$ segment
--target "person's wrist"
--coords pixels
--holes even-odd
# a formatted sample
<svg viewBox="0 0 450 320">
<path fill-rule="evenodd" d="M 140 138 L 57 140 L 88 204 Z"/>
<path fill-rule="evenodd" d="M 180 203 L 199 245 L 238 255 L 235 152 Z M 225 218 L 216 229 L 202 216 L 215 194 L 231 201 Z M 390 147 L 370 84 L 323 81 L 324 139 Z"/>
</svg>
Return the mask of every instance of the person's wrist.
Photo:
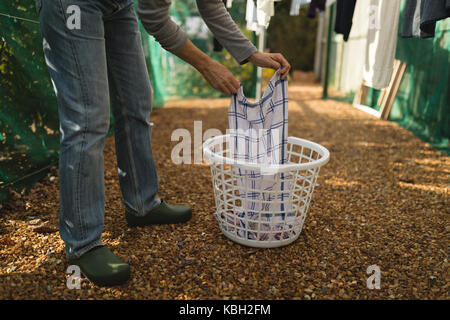
<svg viewBox="0 0 450 320">
<path fill-rule="evenodd" d="M 201 73 L 211 68 L 211 64 L 215 61 L 208 56 L 206 54 L 205 56 L 198 60 L 195 66 L 196 69 Z"/>
<path fill-rule="evenodd" d="M 252 63 L 254 63 L 254 61 L 255 61 L 257 57 L 257 56 L 261 53 L 258 51 L 254 53 L 248 57 L 248 61 Z"/>
</svg>

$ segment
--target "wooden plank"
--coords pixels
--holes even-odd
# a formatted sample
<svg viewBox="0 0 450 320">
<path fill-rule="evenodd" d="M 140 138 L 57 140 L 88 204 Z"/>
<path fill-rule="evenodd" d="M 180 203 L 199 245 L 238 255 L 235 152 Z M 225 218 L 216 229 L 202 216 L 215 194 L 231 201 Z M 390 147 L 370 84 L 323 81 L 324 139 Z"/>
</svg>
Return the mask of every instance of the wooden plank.
<svg viewBox="0 0 450 320">
<path fill-rule="evenodd" d="M 388 86 L 388 87 L 383 89 L 384 92 L 378 101 L 377 104 L 381 107 L 380 110 L 382 113 L 383 108 L 386 104 L 386 100 L 388 97 L 389 92 L 390 92 L 395 80 L 398 73 L 400 62 L 399 60 L 394 60 L 393 70 L 389 85 Z"/>
<path fill-rule="evenodd" d="M 362 85 L 361 100 L 361 104 L 365 105 L 366 103 L 369 91 L 370 88 L 364 85 Z"/>
<path fill-rule="evenodd" d="M 363 84 L 361 84 L 358 89 L 356 93 L 355 94 L 353 102 L 353 105 L 359 104 L 361 103 L 360 99 L 361 101 L 361 92 Z"/>
<path fill-rule="evenodd" d="M 388 88 L 383 88 L 378 99 L 377 103 L 380 107 L 380 112 L 365 105 L 370 88 L 368 87 L 362 82 L 354 98 L 353 102 L 353 106 L 360 110 L 370 114 L 381 119 L 387 120 L 396 96 L 403 77 L 404 73 L 406 69 L 406 63 L 402 62 L 398 60 L 394 60 L 393 72 L 390 81 Z"/>
<path fill-rule="evenodd" d="M 362 83 L 359 89 L 355 95 L 353 103 L 355 105 L 365 105 L 369 91 L 369 87 L 366 86 Z"/>
<path fill-rule="evenodd" d="M 378 111 L 377 110 L 365 105 L 355 104 L 353 104 L 353 108 L 354 107 L 364 112 L 373 116 L 374 116 L 379 119 L 380 117 L 380 112 Z"/>
<path fill-rule="evenodd" d="M 377 101 L 377 105 L 380 106 L 382 105 L 384 98 L 386 94 L 386 90 L 387 92 L 386 88 L 385 88 L 381 90 L 379 97 Z"/>
<path fill-rule="evenodd" d="M 396 60 L 398 62 L 398 66 L 396 71 L 393 75 L 392 80 L 391 78 L 392 85 L 388 88 L 387 93 L 380 110 L 380 115 L 381 119 L 386 120 L 388 119 L 390 112 L 402 80 L 404 74 L 406 69 L 407 63 Z"/>
</svg>

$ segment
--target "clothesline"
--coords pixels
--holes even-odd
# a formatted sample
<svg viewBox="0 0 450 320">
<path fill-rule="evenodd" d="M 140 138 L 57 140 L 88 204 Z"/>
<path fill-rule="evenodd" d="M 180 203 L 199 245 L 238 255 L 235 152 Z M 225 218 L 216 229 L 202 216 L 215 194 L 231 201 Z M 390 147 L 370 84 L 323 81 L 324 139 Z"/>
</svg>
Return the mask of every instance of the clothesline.
<svg viewBox="0 0 450 320">
<path fill-rule="evenodd" d="M 397 41 L 398 27 L 400 12 L 400 0 L 371 0 L 369 10 L 356 10 L 357 14 L 367 13 L 366 57 L 363 78 L 365 85 L 377 89 L 382 89 L 388 87 L 392 75 Z M 402 30 L 402 37 L 414 37 L 425 38 L 434 37 L 436 22 L 449 17 L 450 9 L 450 0 L 442 0 L 428 1 L 422 0 L 406 0 Z M 348 41 L 352 26 L 354 12 L 356 7 L 365 3 L 354 0 L 291 0 L 290 16 L 298 16 L 301 7 L 309 6 L 307 16 L 313 19 L 318 13 L 322 13 L 331 5 L 336 4 L 336 16 L 334 30 L 337 34 L 342 34 L 344 41 Z M 265 30 L 269 25 L 270 19 L 274 14 L 274 0 L 247 0 L 246 16 L 247 28 L 260 36 L 259 44 L 265 35 Z M 257 98 L 260 89 L 258 76 L 257 91 Z M 257 49 L 264 50 L 263 46 Z"/>
<path fill-rule="evenodd" d="M 0 12 L 0 16 L 3 16 L 8 18 L 13 19 L 29 22 L 37 24 L 39 24 L 39 21 L 34 20 L 25 18 L 12 15 L 1 13 Z"/>
</svg>

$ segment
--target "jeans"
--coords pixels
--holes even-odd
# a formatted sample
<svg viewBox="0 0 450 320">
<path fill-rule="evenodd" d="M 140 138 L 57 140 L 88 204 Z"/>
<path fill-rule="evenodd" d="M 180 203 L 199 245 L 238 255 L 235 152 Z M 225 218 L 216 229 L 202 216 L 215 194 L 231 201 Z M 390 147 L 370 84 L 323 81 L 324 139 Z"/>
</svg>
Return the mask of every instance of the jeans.
<svg viewBox="0 0 450 320">
<path fill-rule="evenodd" d="M 132 0 L 35 0 L 40 22 L 45 58 L 57 98 L 60 127 L 59 188 L 60 197 L 59 222 L 60 235 L 66 245 L 66 256 L 70 259 L 77 258 L 94 247 L 102 244 L 101 235 L 104 224 L 105 195 L 104 190 L 104 160 L 103 153 L 106 135 L 109 129 L 110 105 L 114 116 L 115 144 L 118 167 L 118 177 L 125 207 L 136 216 L 143 216 L 160 203 L 156 195 L 158 191 L 157 175 L 150 140 L 151 133 L 150 116 L 152 108 L 152 91 L 144 56 L 138 24 Z"/>
</svg>

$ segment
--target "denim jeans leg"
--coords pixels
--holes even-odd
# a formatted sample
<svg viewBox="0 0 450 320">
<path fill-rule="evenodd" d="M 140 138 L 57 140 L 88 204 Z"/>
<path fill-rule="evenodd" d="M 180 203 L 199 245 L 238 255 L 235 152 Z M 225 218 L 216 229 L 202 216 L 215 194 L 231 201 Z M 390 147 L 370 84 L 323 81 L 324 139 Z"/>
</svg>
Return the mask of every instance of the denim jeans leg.
<svg viewBox="0 0 450 320">
<path fill-rule="evenodd" d="M 139 31 L 137 18 L 131 0 L 128 5 L 119 12 L 105 19 L 105 33 L 107 61 L 111 100 L 115 123 L 115 140 L 119 180 L 125 206 L 132 213 L 138 216 L 142 216 L 149 212 L 152 208 L 160 203 L 160 199 L 156 197 L 158 190 L 158 179 L 152 151 L 150 138 L 151 134 L 150 117 L 152 106 L 152 91 L 142 46 L 141 35 Z"/>
<path fill-rule="evenodd" d="M 92 248 L 101 244 L 101 233 L 103 228 L 105 199 L 104 190 L 104 164 L 103 153 L 105 138 L 109 128 L 109 99 L 104 31 L 102 13 L 93 2 L 79 1 L 75 3 L 80 7 L 81 21 L 79 28 L 67 24 L 70 13 L 69 7 L 76 1 L 60 0 L 44 0 L 39 14 L 41 31 L 43 38 L 45 57 L 57 97 L 60 126 L 59 186 L 60 190 L 60 216 L 59 220 L 60 234 L 66 245 L 66 254 L 69 259 L 78 257 Z"/>
</svg>

